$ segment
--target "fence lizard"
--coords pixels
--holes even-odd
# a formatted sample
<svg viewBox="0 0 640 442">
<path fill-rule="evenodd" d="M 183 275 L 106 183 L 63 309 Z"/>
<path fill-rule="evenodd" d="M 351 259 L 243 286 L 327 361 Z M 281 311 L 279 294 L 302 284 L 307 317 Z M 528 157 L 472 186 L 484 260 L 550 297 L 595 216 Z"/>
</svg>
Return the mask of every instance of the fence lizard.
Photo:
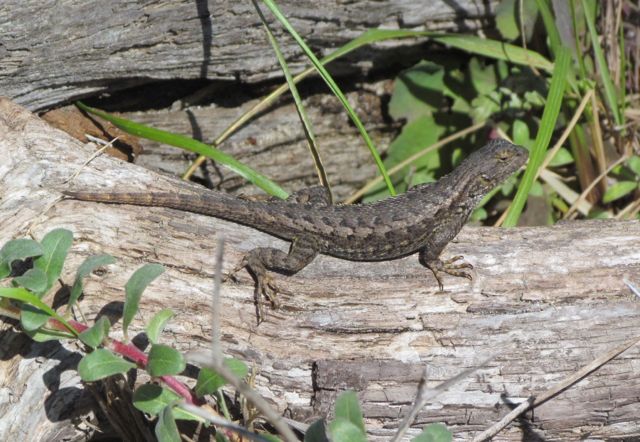
<svg viewBox="0 0 640 442">
<path fill-rule="evenodd" d="M 432 183 L 418 185 L 401 195 L 368 204 L 356 205 L 332 205 L 323 187 L 313 187 L 293 194 L 286 200 L 261 202 L 242 199 L 219 192 L 209 191 L 198 194 L 63 192 L 66 197 L 78 200 L 171 208 L 226 219 L 258 229 L 291 242 L 289 253 L 273 248 L 257 248 L 249 252 L 232 274 L 245 267 L 255 276 L 257 292 L 274 301 L 277 289 L 267 270 L 288 274 L 295 274 L 309 264 L 318 253 L 354 261 L 381 261 L 395 259 L 418 252 L 421 263 L 432 271 L 442 291 L 442 273 L 472 279 L 467 269 L 473 268 L 460 255 L 443 262 L 439 257 L 442 250 L 459 232 L 478 202 L 491 190 L 520 168 L 527 161 L 527 150 L 497 138 L 466 158 L 453 172 Z"/>
</svg>

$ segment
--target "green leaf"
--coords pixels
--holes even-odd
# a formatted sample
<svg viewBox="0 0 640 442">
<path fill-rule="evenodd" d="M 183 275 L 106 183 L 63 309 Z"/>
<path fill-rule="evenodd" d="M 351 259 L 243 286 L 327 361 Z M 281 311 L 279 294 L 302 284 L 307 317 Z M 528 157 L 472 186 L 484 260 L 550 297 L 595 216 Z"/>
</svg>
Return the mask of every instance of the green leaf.
<svg viewBox="0 0 640 442">
<path fill-rule="evenodd" d="M 395 80 L 394 90 L 389 103 L 389 113 L 395 120 L 404 119 L 410 122 L 420 117 L 430 117 L 434 111 L 440 110 L 446 103 L 446 98 L 443 93 L 444 87 L 444 67 L 429 61 L 422 61 L 414 66 L 401 72 Z"/>
<path fill-rule="evenodd" d="M 453 440 L 452 434 L 446 427 L 446 426 L 440 423 L 434 423 L 426 426 L 420 434 L 412 439 L 411 442 L 449 442 Z"/>
<path fill-rule="evenodd" d="M 91 382 L 99 380 L 115 374 L 121 374 L 125 373 L 129 370 L 136 367 L 136 365 L 117 356 L 107 349 L 97 349 L 83 357 L 78 366 L 78 372 L 82 380 L 86 382 Z"/>
<path fill-rule="evenodd" d="M 562 166 L 573 163 L 573 157 L 570 152 L 566 148 L 562 147 L 557 152 L 549 164 L 550 167 L 557 167 Z"/>
<path fill-rule="evenodd" d="M 59 341 L 65 339 L 76 339 L 76 336 L 70 333 L 58 330 L 42 328 L 41 329 L 30 331 L 25 331 L 26 334 L 32 339 L 37 342 L 45 342 L 54 340 Z"/>
<path fill-rule="evenodd" d="M 76 276 L 70 295 L 68 306 L 70 308 L 76 303 L 82 292 L 83 288 L 83 279 L 96 269 L 103 266 L 114 263 L 115 259 L 109 255 L 89 256 L 80 266 L 77 271 Z"/>
<path fill-rule="evenodd" d="M 123 332 L 127 340 L 127 331 L 129 326 L 138 310 L 140 298 L 143 292 L 149 284 L 165 271 L 161 264 L 146 264 L 135 271 L 125 285 L 125 302 L 123 316 Z"/>
<path fill-rule="evenodd" d="M 486 121 L 489 117 L 500 110 L 501 95 L 499 91 L 495 90 L 485 95 L 478 95 L 471 100 L 471 109 L 470 114 L 474 122 Z"/>
<path fill-rule="evenodd" d="M 34 331 L 40 328 L 47 323 L 50 318 L 50 315 L 44 311 L 38 308 L 28 304 L 23 304 L 21 308 L 21 314 L 20 319 L 22 327 L 26 331 Z"/>
<path fill-rule="evenodd" d="M 168 405 L 173 404 L 182 399 L 178 394 L 157 384 L 144 384 L 135 391 L 133 397 L 133 405 L 139 410 L 152 416 L 156 416 Z M 192 420 L 204 422 L 204 420 L 185 411 L 179 408 L 175 408 L 173 413 L 177 419 L 186 420 Z"/>
<path fill-rule="evenodd" d="M 204 366 L 199 373 L 197 383 L 195 387 L 195 391 L 198 397 L 202 397 L 213 393 L 226 384 L 226 382 L 218 373 L 211 369 Z M 248 372 L 248 368 L 244 362 L 233 358 L 226 358 L 223 363 L 231 370 L 231 372 L 239 378 L 244 378 Z"/>
<path fill-rule="evenodd" d="M 530 190 L 545 155 L 554 129 L 556 125 L 562 102 L 569 72 L 571 57 L 571 53 L 565 48 L 561 47 L 558 53 L 545 106 L 533 149 L 531 149 L 529 161 L 520 185 L 503 223 L 504 227 L 512 227 L 516 225 L 527 199 Z"/>
<path fill-rule="evenodd" d="M 488 218 L 488 214 L 486 210 L 482 207 L 479 207 L 473 211 L 470 217 L 470 220 L 473 221 L 478 222 L 486 220 Z"/>
<path fill-rule="evenodd" d="M 325 423 L 324 419 L 320 419 L 311 424 L 308 428 L 304 436 L 304 442 L 329 442 L 326 432 Z"/>
<path fill-rule="evenodd" d="M 159 442 L 181 442 L 181 438 L 172 411 L 172 406 L 166 406 L 159 415 L 155 428 L 155 434 Z"/>
<path fill-rule="evenodd" d="M 533 140 L 530 138 L 530 134 L 529 127 L 523 120 L 518 119 L 513 122 L 512 127 L 512 132 L 513 142 L 518 145 L 522 146 L 528 149 L 530 149 L 533 144 Z"/>
<path fill-rule="evenodd" d="M 92 327 L 80 333 L 79 338 L 84 344 L 94 349 L 100 346 L 108 335 L 109 330 L 111 324 L 106 316 L 101 316 L 95 323 Z"/>
<path fill-rule="evenodd" d="M 184 358 L 180 352 L 166 345 L 160 344 L 153 344 L 148 356 L 147 370 L 151 376 L 157 377 L 160 376 L 177 374 L 181 372 L 186 368 L 186 364 Z"/>
<path fill-rule="evenodd" d="M 166 324 L 168 320 L 174 316 L 173 310 L 169 309 L 163 309 L 154 315 L 150 321 L 146 328 L 146 332 L 149 339 L 152 344 L 157 343 L 159 338 L 160 333 L 163 331 Z"/>
<path fill-rule="evenodd" d="M 6 288 L 0 287 L 0 298 L 4 297 L 5 298 L 12 299 L 23 302 L 24 304 L 33 306 L 45 313 L 50 317 L 54 318 L 67 328 L 72 334 L 77 335 L 77 333 L 66 320 L 45 303 L 37 296 L 28 291 L 23 288 Z"/>
<path fill-rule="evenodd" d="M 347 441 L 350 442 L 367 442 L 366 434 L 357 426 L 347 419 L 341 418 L 337 418 L 328 424 L 328 432 L 332 441 L 339 442 Z"/>
<path fill-rule="evenodd" d="M 43 249 L 43 254 L 34 261 L 34 267 L 41 269 L 47 276 L 47 291 L 51 288 L 59 277 L 61 273 L 67 253 L 72 243 L 73 233 L 68 230 L 60 228 L 48 232 L 40 242 Z"/>
<path fill-rule="evenodd" d="M 627 161 L 627 166 L 636 176 L 640 177 L 640 157 L 636 155 L 632 155 Z"/>
<path fill-rule="evenodd" d="M 502 0 L 495 9 L 495 17 L 496 27 L 505 40 L 514 40 L 519 37 L 521 31 L 520 20 L 521 16 L 525 20 L 524 27 L 527 34 L 525 40 L 530 40 L 537 16 L 537 9 L 533 1 Z M 520 13 L 520 5 L 525 9 Z"/>
<path fill-rule="evenodd" d="M 389 169 L 411 156 L 423 150 L 436 142 L 439 136 L 444 132 L 444 128 L 440 126 L 431 118 L 422 116 L 404 126 L 399 136 L 390 144 L 385 164 Z M 432 181 L 436 178 L 434 172 L 441 166 L 439 150 L 433 150 L 414 161 L 410 167 L 418 169 L 413 175 L 413 184 L 419 184 Z M 388 196 L 387 189 L 379 186 L 370 191 L 364 199 L 365 202 L 375 201 Z M 397 183 L 399 191 L 406 191 L 409 183 L 405 181 Z M 400 176 L 406 176 L 410 166 L 406 166 L 399 171 Z"/>
<path fill-rule="evenodd" d="M 455 34 L 447 35 L 433 36 L 433 39 L 442 43 L 468 52 L 514 63 L 526 66 L 533 66 L 551 72 L 554 65 L 537 52 L 496 40 L 492 40 L 470 35 Z"/>
<path fill-rule="evenodd" d="M 477 93 L 483 95 L 489 94 L 495 91 L 498 85 L 496 75 L 495 68 L 493 65 L 483 66 L 477 57 L 472 57 L 469 63 L 469 71 L 472 85 Z"/>
<path fill-rule="evenodd" d="M 30 239 L 15 239 L 7 242 L 0 250 L 0 279 L 10 275 L 12 263 L 17 260 L 21 260 L 42 255 L 43 249 L 39 243 Z"/>
<path fill-rule="evenodd" d="M 602 201 L 604 203 L 609 203 L 613 201 L 623 197 L 629 194 L 638 188 L 638 183 L 634 181 L 619 181 L 608 188 L 603 196 Z"/>
<path fill-rule="evenodd" d="M 14 278 L 13 281 L 14 285 L 20 286 L 25 288 L 37 295 L 42 296 L 47 289 L 48 280 L 47 276 L 41 269 L 37 268 L 31 268 L 21 276 Z"/>
<path fill-rule="evenodd" d="M 405 125 L 400 134 L 390 145 L 385 163 L 388 167 L 392 167 L 413 155 L 438 141 L 440 135 L 444 132 L 444 128 L 440 126 L 431 118 L 423 116 Z M 429 170 L 435 170 L 441 166 L 439 152 L 435 150 L 411 163 L 414 168 L 419 169 L 425 167 Z"/>
<path fill-rule="evenodd" d="M 363 418 L 356 393 L 352 391 L 344 391 L 337 399 L 335 405 L 335 414 L 336 418 L 342 418 L 349 421 L 358 428 L 365 435 L 365 430 Z"/>
<path fill-rule="evenodd" d="M 114 116 L 94 108 L 89 107 L 80 102 L 75 103 L 81 109 L 98 116 L 112 123 L 122 130 L 133 135 L 151 140 L 178 147 L 202 155 L 215 161 L 225 166 L 232 171 L 264 190 L 271 195 L 284 199 L 289 195 L 276 184 L 263 175 L 239 162 L 231 156 L 211 146 L 186 136 L 176 134 L 147 126 Z"/>
</svg>

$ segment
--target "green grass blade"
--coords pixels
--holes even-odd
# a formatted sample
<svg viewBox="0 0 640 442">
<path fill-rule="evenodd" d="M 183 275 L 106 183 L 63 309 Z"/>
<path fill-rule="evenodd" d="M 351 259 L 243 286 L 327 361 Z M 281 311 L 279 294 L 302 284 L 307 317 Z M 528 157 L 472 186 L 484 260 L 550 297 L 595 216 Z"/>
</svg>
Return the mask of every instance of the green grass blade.
<svg viewBox="0 0 640 442">
<path fill-rule="evenodd" d="M 552 75 L 550 87 L 540 125 L 528 164 L 515 197 L 504 220 L 503 226 L 510 227 L 515 226 L 526 202 L 530 190 L 533 184 L 539 168 L 544 160 L 545 156 L 560 110 L 567 82 L 570 65 L 571 55 L 568 49 L 561 46 L 556 57 L 554 70 Z"/>
<path fill-rule="evenodd" d="M 618 104 L 618 100 L 617 95 L 603 51 L 601 47 L 596 29 L 595 20 L 592 9 L 588 7 L 586 0 L 582 0 L 585 17 L 594 53 L 597 63 L 604 90 L 606 100 L 608 104 L 616 125 L 619 127 L 623 126 L 624 120 Z"/>
<path fill-rule="evenodd" d="M 365 32 L 320 60 L 321 65 L 326 65 L 332 61 L 364 46 L 374 43 L 394 39 L 430 37 L 440 42 L 464 51 L 481 55 L 522 65 L 535 67 L 549 72 L 553 71 L 553 63 L 537 52 L 506 43 L 484 39 L 478 37 L 441 34 L 427 31 L 371 29 Z M 285 83 L 276 89 L 242 115 L 224 130 L 214 141 L 214 146 L 218 146 L 256 115 L 263 111 L 288 90 L 288 85 Z M 298 83 L 316 71 L 314 67 L 310 67 L 293 77 L 294 83 Z"/>
<path fill-rule="evenodd" d="M 549 62 L 546 58 L 536 52 L 496 40 L 486 39 L 474 36 L 464 35 L 442 35 L 431 37 L 433 40 L 470 53 L 513 63 L 526 66 L 532 66 L 550 72 L 553 70 L 553 63 Z"/>
<path fill-rule="evenodd" d="M 303 127 L 310 151 L 322 186 L 329 188 L 329 183 L 325 171 L 317 146 L 311 123 L 305 110 L 300 96 L 285 59 L 280 49 L 279 45 L 258 5 L 256 0 L 251 0 L 262 22 L 270 42 L 282 69 L 289 89 L 293 97 L 297 112 Z"/>
<path fill-rule="evenodd" d="M 289 195 L 275 183 L 256 171 L 239 162 L 229 155 L 216 149 L 211 146 L 183 135 L 176 134 L 151 127 L 109 114 L 103 111 L 88 106 L 78 101 L 76 105 L 81 109 L 85 111 L 98 116 L 110 122 L 122 130 L 130 134 L 181 148 L 185 150 L 197 153 L 218 162 L 262 189 L 266 192 L 274 196 L 285 199 Z"/>
<path fill-rule="evenodd" d="M 558 51 L 561 46 L 563 46 L 561 39 L 554 20 L 553 15 L 549 7 L 547 0 L 536 0 L 536 5 L 538 9 L 543 20 L 546 31 L 548 36 L 551 53 L 555 55 Z"/>
<path fill-rule="evenodd" d="M 382 175 L 391 195 L 395 195 L 396 193 L 389 176 L 379 154 L 361 121 L 338 86 L 315 55 L 277 7 L 274 1 L 270 0 L 262 0 L 303 50 L 323 79 L 341 103 L 356 126 L 368 147 L 381 174 Z"/>
</svg>

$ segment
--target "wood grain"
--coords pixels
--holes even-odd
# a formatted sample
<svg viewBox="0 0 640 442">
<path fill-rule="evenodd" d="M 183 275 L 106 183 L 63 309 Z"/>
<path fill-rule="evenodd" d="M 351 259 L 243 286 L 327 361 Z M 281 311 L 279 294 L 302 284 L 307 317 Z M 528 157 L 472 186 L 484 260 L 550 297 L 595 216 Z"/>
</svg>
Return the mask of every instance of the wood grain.
<svg viewBox="0 0 640 442">
<path fill-rule="evenodd" d="M 435 385 L 492 356 L 491 361 L 429 404 L 420 414 L 413 435 L 427 422 L 445 422 L 458 439 L 466 439 L 493 423 L 530 394 L 536 395 L 606 351 L 638 335 L 640 304 L 623 282 L 625 278 L 640 286 L 640 222 L 590 221 L 553 226 L 504 229 L 467 227 L 445 251 L 444 258 L 462 253 L 475 267 L 473 282 L 445 277 L 445 292 L 439 292 L 432 276 L 412 257 L 384 263 L 354 263 L 322 256 L 294 277 L 276 279 L 293 294 L 280 297 L 281 309 L 269 312 L 264 323 L 256 326 L 252 279 L 243 272 L 239 284 L 225 284 L 222 293 L 222 337 L 225 353 L 254 364 L 258 371 L 257 388 L 281 412 L 302 421 L 328 413 L 337 393 L 349 388 L 358 391 L 372 441 L 388 439 L 412 400 L 420 374 L 426 365 L 429 385 Z M 59 201 L 58 189 L 69 187 L 99 189 L 118 187 L 129 190 L 180 190 L 186 184 L 104 156 L 92 161 L 71 184 L 64 183 L 94 150 L 48 125 L 6 99 L 0 102 L 0 144 L 5 160 L 0 165 L 0 243 L 32 233 L 36 239 L 57 226 L 73 230 L 75 239 L 62 279 L 69 284 L 79 263 L 90 254 L 109 253 L 118 259 L 105 275 L 89 277 L 81 307 L 89 319 L 106 308 L 117 311 L 123 299 L 123 286 L 130 274 L 145 262 L 158 262 L 168 269 L 143 295 L 136 331 L 160 308 L 172 308 L 177 314 L 162 339 L 184 351 L 207 348 L 210 331 L 209 305 L 211 296 L 215 237 L 225 236 L 224 270 L 232 268 L 245 252 L 258 245 L 287 245 L 255 230 L 215 219 L 164 209 Z M 75 345 L 33 344 L 5 321 L 0 338 L 0 392 L 0 440 L 20 434 L 27 440 L 46 440 L 77 433 L 70 418 L 91 413 L 91 403 L 72 369 L 80 356 Z M 636 346 L 501 433 L 495 440 L 606 438 L 639 437 L 640 419 L 640 354 Z"/>
<path fill-rule="evenodd" d="M 48 108 L 62 103 L 107 91 L 111 92 L 161 80 L 219 80 L 228 83 L 251 83 L 282 77 L 277 61 L 272 52 L 252 3 L 232 0 L 194 0 L 127 1 L 71 0 L 63 2 L 2 0 L 0 11 L 0 92 L 32 110 Z M 300 34 L 318 55 L 325 55 L 368 29 L 383 27 L 390 29 L 419 27 L 437 31 L 459 31 L 472 32 L 490 23 L 497 0 L 479 2 L 470 0 L 424 2 L 420 0 L 384 1 L 359 0 L 346 2 L 340 1 L 283 0 L 279 5 Z M 334 74 L 362 73 L 400 61 L 409 54 L 424 51 L 419 42 L 398 40 L 364 49 L 332 66 Z M 298 72 L 307 61 L 296 43 L 277 26 L 276 33 L 292 72 Z"/>
</svg>

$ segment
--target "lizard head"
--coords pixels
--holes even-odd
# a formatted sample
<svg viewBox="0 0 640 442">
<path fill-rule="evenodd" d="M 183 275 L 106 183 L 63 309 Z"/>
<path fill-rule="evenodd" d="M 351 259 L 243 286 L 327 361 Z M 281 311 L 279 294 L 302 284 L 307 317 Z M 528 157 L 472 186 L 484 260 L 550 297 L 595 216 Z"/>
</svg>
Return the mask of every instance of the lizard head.
<svg viewBox="0 0 640 442">
<path fill-rule="evenodd" d="M 528 151 L 522 147 L 513 144 L 503 139 L 494 139 L 486 145 L 466 158 L 451 174 L 453 183 L 463 186 L 462 191 L 475 205 L 490 191 L 504 181 L 526 163 L 528 156 Z"/>
</svg>

